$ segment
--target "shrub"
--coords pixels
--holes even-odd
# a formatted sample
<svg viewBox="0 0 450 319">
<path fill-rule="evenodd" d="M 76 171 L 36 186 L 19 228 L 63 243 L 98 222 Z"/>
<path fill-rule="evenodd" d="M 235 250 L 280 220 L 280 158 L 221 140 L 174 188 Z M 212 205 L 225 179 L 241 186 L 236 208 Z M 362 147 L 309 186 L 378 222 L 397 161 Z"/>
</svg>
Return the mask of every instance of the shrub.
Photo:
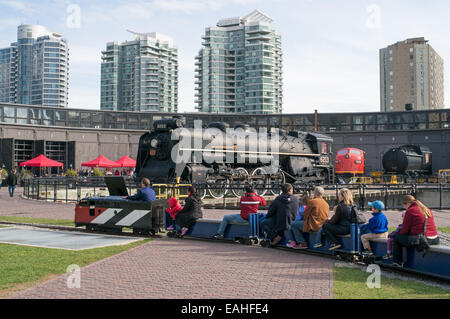
<svg viewBox="0 0 450 319">
<path fill-rule="evenodd" d="M 33 178 L 34 176 L 34 174 L 30 171 L 32 170 L 22 169 L 21 174 L 20 172 L 21 180 L 23 180 L 27 178 Z"/>
<path fill-rule="evenodd" d="M 8 173 L 6 169 L 1 169 L 0 174 L 0 178 L 2 179 L 6 179 L 8 175 Z"/>
<path fill-rule="evenodd" d="M 103 172 L 98 168 L 95 168 L 93 171 L 93 176 L 97 176 L 100 177 L 104 176 Z"/>
<path fill-rule="evenodd" d="M 70 177 L 75 177 L 77 176 L 77 172 L 75 170 L 71 169 L 69 169 L 69 171 L 68 169 L 64 175 Z"/>
</svg>

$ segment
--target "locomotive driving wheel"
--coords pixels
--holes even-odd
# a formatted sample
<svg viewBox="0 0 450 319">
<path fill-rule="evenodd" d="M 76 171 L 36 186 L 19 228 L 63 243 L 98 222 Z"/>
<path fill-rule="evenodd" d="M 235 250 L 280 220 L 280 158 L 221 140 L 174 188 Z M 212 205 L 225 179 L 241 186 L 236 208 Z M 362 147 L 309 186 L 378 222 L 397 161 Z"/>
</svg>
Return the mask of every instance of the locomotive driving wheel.
<svg viewBox="0 0 450 319">
<path fill-rule="evenodd" d="M 277 196 L 281 194 L 281 187 L 284 183 L 285 185 L 285 177 L 284 173 L 280 171 L 276 174 L 271 175 L 269 179 L 270 191 L 271 194 L 275 196 Z"/>
<path fill-rule="evenodd" d="M 229 182 L 227 179 L 216 176 L 210 175 L 208 175 L 206 180 L 207 182 L 209 194 L 214 198 L 216 199 L 220 199 L 224 197 L 228 192 L 228 188 Z"/>
<path fill-rule="evenodd" d="M 249 174 L 247 170 L 243 168 L 239 167 L 241 168 L 236 168 L 233 173 L 232 182 L 231 181 L 232 192 L 235 197 L 240 197 L 244 195 L 245 194 L 245 190 L 244 188 L 247 183 L 248 185 L 249 178 Z"/>
<path fill-rule="evenodd" d="M 253 170 L 252 174 L 252 184 L 254 187 L 256 191 L 259 196 L 263 196 L 266 194 L 269 183 L 269 178 L 264 168 L 260 167 Z"/>
</svg>

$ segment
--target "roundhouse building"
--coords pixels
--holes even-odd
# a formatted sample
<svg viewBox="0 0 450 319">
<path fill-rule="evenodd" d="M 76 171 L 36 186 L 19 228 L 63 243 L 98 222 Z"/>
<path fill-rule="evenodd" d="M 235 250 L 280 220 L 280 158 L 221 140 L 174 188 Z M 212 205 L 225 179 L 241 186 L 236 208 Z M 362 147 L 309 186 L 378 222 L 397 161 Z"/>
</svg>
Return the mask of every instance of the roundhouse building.
<svg viewBox="0 0 450 319">
<path fill-rule="evenodd" d="M 228 122 L 231 127 L 240 124 L 248 124 L 253 127 L 277 127 L 285 130 L 318 131 L 334 137 L 334 151 L 344 147 L 354 147 L 366 151 L 366 171 L 382 171 L 382 156 L 389 148 L 409 144 L 428 146 L 433 153 L 432 159 L 433 171 L 450 167 L 450 148 L 442 146 L 450 144 L 450 109 L 423 111 L 372 113 L 320 113 L 264 115 L 193 113 L 129 112 L 58 108 L 2 103 L 0 107 L 0 165 L 6 168 L 17 167 L 19 163 L 41 154 L 64 163 L 65 167 L 80 168 L 81 163 L 92 159 L 101 154 L 115 161 L 124 155 L 136 158 L 139 138 L 145 131 L 151 129 L 155 120 L 180 116 L 188 126 L 193 126 L 195 120 L 202 120 L 204 125 L 213 122 Z"/>
</svg>

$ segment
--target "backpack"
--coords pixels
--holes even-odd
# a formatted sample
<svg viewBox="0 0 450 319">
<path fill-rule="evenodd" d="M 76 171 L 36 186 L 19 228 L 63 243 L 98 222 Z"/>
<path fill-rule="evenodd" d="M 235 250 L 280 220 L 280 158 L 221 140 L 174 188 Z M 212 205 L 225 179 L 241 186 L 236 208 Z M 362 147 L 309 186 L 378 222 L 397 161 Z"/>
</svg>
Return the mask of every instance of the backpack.
<svg viewBox="0 0 450 319">
<path fill-rule="evenodd" d="M 359 211 L 355 205 L 353 205 L 351 209 L 352 219 L 352 223 L 357 224 L 364 224 L 367 222 L 365 217 L 363 213 Z"/>
<path fill-rule="evenodd" d="M 427 222 L 428 218 L 425 219 L 424 228 L 424 233 L 417 236 L 417 242 L 415 243 L 416 247 L 416 250 L 419 252 L 423 252 L 425 253 L 430 247 L 430 246 L 426 237 L 426 232 Z"/>
</svg>

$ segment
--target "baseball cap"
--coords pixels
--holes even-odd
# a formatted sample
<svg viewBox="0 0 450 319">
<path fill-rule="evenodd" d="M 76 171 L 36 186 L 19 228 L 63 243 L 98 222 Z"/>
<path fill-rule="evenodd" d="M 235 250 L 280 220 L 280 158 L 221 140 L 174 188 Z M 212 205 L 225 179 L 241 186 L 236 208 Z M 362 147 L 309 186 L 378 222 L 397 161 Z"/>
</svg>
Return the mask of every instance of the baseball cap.
<svg viewBox="0 0 450 319">
<path fill-rule="evenodd" d="M 382 211 L 385 207 L 383 202 L 379 200 L 378 200 L 374 202 L 370 202 L 367 204 L 371 207 L 375 207 L 374 208 L 380 211 Z"/>
</svg>

